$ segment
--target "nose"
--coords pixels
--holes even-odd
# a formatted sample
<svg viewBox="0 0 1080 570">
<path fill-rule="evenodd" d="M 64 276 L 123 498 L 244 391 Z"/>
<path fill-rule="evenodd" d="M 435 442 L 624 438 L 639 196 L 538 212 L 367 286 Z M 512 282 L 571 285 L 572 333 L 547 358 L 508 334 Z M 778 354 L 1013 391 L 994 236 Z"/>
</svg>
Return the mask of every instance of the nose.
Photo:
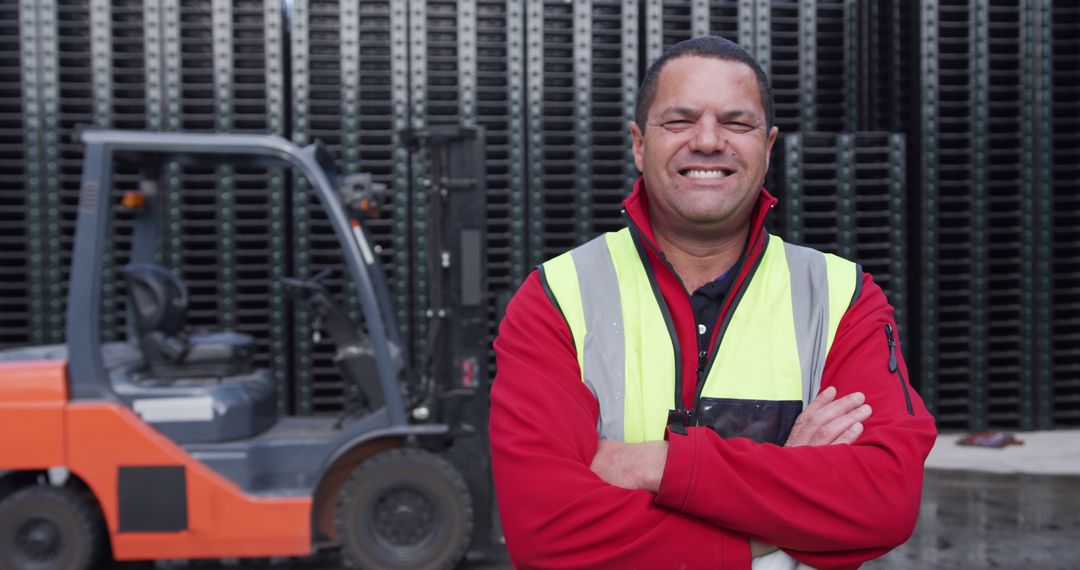
<svg viewBox="0 0 1080 570">
<path fill-rule="evenodd" d="M 690 150 L 704 154 L 709 154 L 720 152 L 726 143 L 726 139 L 720 126 L 716 121 L 710 118 L 703 118 L 695 124 L 694 129 L 690 142 Z"/>
</svg>

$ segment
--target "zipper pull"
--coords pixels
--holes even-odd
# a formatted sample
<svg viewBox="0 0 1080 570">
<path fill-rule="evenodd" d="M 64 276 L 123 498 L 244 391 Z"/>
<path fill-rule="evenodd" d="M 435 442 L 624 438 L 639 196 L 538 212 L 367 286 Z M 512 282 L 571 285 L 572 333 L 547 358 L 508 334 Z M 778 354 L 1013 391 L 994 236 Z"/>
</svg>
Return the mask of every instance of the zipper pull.
<svg viewBox="0 0 1080 570">
<path fill-rule="evenodd" d="M 888 366 L 889 372 L 897 372 L 898 366 L 895 349 L 896 343 L 893 334 L 893 327 L 888 322 L 885 326 L 885 332 L 889 350 L 889 357 Z"/>
</svg>

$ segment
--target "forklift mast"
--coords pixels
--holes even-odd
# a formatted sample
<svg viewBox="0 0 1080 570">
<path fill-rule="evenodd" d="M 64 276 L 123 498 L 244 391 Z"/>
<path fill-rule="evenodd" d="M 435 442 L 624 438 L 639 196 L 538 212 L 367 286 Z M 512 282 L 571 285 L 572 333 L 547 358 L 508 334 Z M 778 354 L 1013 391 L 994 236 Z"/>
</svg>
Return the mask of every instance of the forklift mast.
<svg viewBox="0 0 1080 570">
<path fill-rule="evenodd" d="M 426 234 L 425 262 L 428 272 L 428 306 L 424 312 L 428 323 L 426 351 L 419 360 L 421 388 L 420 405 L 438 405 L 433 396 L 444 400 L 468 396 L 487 387 L 486 367 L 485 254 L 485 185 L 483 173 L 483 134 L 477 127 L 445 125 L 402 132 L 402 139 L 411 149 L 426 148 L 429 160 L 428 177 L 421 181 L 422 191 L 426 193 L 426 219 L 419 226 Z"/>
<path fill-rule="evenodd" d="M 425 227 L 427 238 L 426 264 L 428 269 L 430 306 L 425 313 L 428 320 L 427 351 L 419 366 L 421 388 L 419 404 L 413 410 L 413 415 L 426 415 L 432 406 L 436 421 L 449 426 L 453 444 L 447 452 L 449 459 L 461 470 L 472 495 L 477 516 L 470 551 L 483 551 L 491 542 L 501 542 L 498 529 L 492 524 L 499 519 L 492 499 L 487 417 L 489 380 L 487 370 L 488 345 L 486 327 L 486 187 L 484 173 L 484 136 L 480 127 L 443 125 L 402 132 L 402 142 L 412 149 L 427 148 L 429 177 L 421 183 L 427 194 L 427 216 Z"/>
</svg>

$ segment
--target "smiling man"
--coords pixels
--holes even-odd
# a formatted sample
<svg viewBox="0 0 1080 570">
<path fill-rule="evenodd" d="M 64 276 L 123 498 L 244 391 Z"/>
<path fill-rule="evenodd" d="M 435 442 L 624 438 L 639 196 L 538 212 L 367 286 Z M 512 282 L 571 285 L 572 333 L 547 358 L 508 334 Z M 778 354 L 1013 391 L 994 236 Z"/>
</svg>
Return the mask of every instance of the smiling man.
<svg viewBox="0 0 1080 570">
<path fill-rule="evenodd" d="M 498 372 L 492 391 L 491 438 L 494 478 L 507 545 L 515 566 L 543 568 L 794 568 L 800 563 L 816 568 L 855 567 L 894 548 L 909 537 L 917 517 L 924 461 L 936 436 L 933 420 L 908 383 L 892 309 L 878 285 L 853 262 L 785 242 L 767 232 L 763 219 L 776 200 L 761 187 L 776 136 L 771 89 L 759 64 L 741 47 L 717 37 L 701 37 L 675 45 L 648 69 L 639 92 L 635 122 L 630 125 L 635 162 L 642 175 L 624 203 L 628 228 L 605 235 L 545 263 L 528 277 L 509 305 L 495 344 Z"/>
</svg>

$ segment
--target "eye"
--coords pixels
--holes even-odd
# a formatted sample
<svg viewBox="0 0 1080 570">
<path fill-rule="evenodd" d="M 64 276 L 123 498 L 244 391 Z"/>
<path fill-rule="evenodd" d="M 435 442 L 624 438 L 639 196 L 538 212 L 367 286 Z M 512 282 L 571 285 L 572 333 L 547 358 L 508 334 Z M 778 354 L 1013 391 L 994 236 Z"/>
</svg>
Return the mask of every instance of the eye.
<svg viewBox="0 0 1080 570">
<path fill-rule="evenodd" d="M 739 133 L 745 133 L 753 130 L 756 126 L 746 123 L 742 122 L 732 121 L 725 124 L 729 130 Z"/>
<path fill-rule="evenodd" d="M 668 130 L 672 130 L 676 131 L 683 130 L 692 126 L 693 122 L 687 119 L 676 119 L 672 120 L 666 121 L 660 125 Z"/>
</svg>

